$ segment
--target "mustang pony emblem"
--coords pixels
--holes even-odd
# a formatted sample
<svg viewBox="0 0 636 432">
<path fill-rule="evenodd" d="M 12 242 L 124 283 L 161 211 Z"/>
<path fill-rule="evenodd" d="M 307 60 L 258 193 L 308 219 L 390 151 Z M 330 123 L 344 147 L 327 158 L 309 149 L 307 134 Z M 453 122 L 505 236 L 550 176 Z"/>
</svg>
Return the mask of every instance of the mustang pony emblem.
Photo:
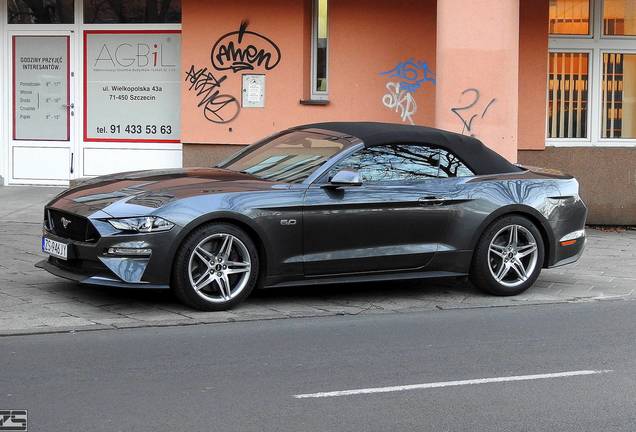
<svg viewBox="0 0 636 432">
<path fill-rule="evenodd" d="M 61 222 L 62 224 L 64 229 L 67 229 L 70 224 L 71 224 L 71 220 L 67 219 L 63 217 L 61 218 Z"/>
</svg>

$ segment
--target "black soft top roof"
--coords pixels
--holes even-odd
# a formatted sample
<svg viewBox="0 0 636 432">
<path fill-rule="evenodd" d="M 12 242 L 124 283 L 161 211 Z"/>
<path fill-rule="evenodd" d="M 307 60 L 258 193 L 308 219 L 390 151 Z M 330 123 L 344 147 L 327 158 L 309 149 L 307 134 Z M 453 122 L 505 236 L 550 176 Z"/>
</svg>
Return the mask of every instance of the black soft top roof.
<svg viewBox="0 0 636 432">
<path fill-rule="evenodd" d="M 428 127 L 374 122 L 327 122 L 325 123 L 316 123 L 295 127 L 293 130 L 320 129 L 348 135 L 358 138 L 368 147 L 390 144 L 426 144 L 445 149 L 453 153 L 471 168 L 476 175 L 484 175 L 513 172 L 522 170 L 509 162 L 504 158 L 484 145 L 481 141 L 475 138 L 455 133 Z"/>
</svg>

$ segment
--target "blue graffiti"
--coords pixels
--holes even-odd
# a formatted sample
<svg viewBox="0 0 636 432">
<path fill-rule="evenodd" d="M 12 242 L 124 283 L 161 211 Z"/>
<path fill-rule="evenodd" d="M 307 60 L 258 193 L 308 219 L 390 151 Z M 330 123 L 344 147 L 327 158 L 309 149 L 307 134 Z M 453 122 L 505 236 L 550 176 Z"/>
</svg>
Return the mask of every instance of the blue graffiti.
<svg viewBox="0 0 636 432">
<path fill-rule="evenodd" d="M 399 78 L 400 89 L 413 93 L 417 91 L 424 83 L 429 82 L 435 85 L 436 81 L 434 72 L 429 67 L 427 63 L 423 61 L 416 61 L 411 58 L 405 61 L 401 62 L 393 69 L 385 72 L 381 72 L 380 75 L 388 76 L 390 78 Z"/>
</svg>

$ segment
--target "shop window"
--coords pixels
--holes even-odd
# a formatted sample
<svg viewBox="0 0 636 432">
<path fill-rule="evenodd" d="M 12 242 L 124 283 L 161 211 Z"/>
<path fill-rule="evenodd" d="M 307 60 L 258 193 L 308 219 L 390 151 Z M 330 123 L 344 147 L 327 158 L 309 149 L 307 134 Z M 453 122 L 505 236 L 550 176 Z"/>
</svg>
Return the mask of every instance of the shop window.
<svg viewBox="0 0 636 432">
<path fill-rule="evenodd" d="M 117 24 L 140 23 L 181 23 L 181 0 L 84 0 L 84 22 L 87 24 Z"/>
<path fill-rule="evenodd" d="M 604 53 L 603 58 L 602 103 L 602 138 L 636 138 L 636 54 Z"/>
<path fill-rule="evenodd" d="M 8 3 L 8 24 L 70 24 L 74 23 L 74 0 L 10 0 Z"/>
<path fill-rule="evenodd" d="M 549 30 L 551 34 L 558 35 L 590 35 L 590 0 L 550 0 L 549 5 Z"/>
<path fill-rule="evenodd" d="M 632 36 L 636 35 L 636 0 L 605 0 L 603 10 L 603 31 L 604 35 L 615 36 Z"/>
<path fill-rule="evenodd" d="M 552 52 L 549 56 L 548 101 L 547 115 L 548 119 L 548 138 L 587 138 L 587 130 L 589 79 L 589 53 L 574 53 Z"/>
<path fill-rule="evenodd" d="M 313 5 L 312 45 L 312 72 L 311 83 L 312 87 L 311 94 L 312 99 L 326 99 L 328 94 L 328 0 L 314 0 Z"/>
</svg>

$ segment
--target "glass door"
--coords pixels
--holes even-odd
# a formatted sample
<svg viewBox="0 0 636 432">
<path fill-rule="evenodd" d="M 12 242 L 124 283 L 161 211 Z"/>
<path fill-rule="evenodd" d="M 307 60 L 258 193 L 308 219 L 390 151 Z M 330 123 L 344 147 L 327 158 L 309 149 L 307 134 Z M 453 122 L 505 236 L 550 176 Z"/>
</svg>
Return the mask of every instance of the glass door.
<svg viewBox="0 0 636 432">
<path fill-rule="evenodd" d="M 11 56 L 10 78 L 9 161 L 9 182 L 13 184 L 67 184 L 75 175 L 77 158 L 75 116 L 75 74 L 71 55 L 75 42 L 74 33 L 69 31 L 48 31 L 44 32 L 10 32 L 9 41 Z"/>
</svg>

